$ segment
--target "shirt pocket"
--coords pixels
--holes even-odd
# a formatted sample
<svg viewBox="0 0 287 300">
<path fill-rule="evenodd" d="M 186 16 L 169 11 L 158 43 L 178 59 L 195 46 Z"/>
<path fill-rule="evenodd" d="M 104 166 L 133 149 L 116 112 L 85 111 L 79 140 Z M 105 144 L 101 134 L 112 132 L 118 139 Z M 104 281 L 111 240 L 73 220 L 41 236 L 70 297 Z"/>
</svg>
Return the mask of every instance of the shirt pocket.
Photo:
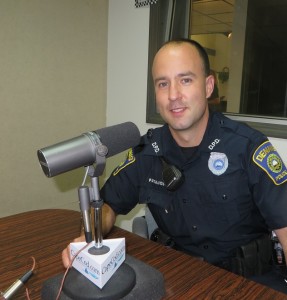
<svg viewBox="0 0 287 300">
<path fill-rule="evenodd" d="M 139 202 L 142 204 L 147 204 L 159 228 L 160 228 L 167 234 L 171 236 L 178 236 L 183 234 L 183 232 L 186 232 L 186 228 L 183 217 L 180 210 L 178 208 L 178 202 L 174 193 L 170 192 L 165 189 L 160 190 L 142 187 L 140 190 Z"/>
<path fill-rule="evenodd" d="M 248 181 L 243 172 L 235 172 L 235 173 L 222 176 L 217 176 L 209 180 L 193 182 L 186 188 L 186 195 L 188 190 L 188 197 L 183 200 L 183 211 L 185 218 L 190 220 L 196 224 L 203 224 L 208 228 L 213 230 L 216 228 L 222 233 L 227 230 L 227 227 L 238 224 L 246 214 L 251 214 L 253 202 L 248 185 Z M 184 196 L 184 190 L 182 195 Z"/>
<path fill-rule="evenodd" d="M 139 203 L 141 204 L 154 205 L 158 207 L 159 209 L 168 210 L 171 208 L 172 201 L 172 197 L 169 192 L 165 189 L 155 189 L 143 187 L 141 189 L 140 187 L 139 199 Z"/>
<path fill-rule="evenodd" d="M 209 212 L 207 216 L 210 223 L 224 224 L 224 225 L 228 224 L 230 226 L 238 223 L 246 213 L 250 213 L 252 209 L 253 202 L 249 188 L 247 178 L 238 172 L 234 174 L 223 177 L 217 178 L 212 184 L 211 190 L 206 187 L 202 193 L 201 197 L 203 200 L 203 204 L 205 205 Z"/>
</svg>

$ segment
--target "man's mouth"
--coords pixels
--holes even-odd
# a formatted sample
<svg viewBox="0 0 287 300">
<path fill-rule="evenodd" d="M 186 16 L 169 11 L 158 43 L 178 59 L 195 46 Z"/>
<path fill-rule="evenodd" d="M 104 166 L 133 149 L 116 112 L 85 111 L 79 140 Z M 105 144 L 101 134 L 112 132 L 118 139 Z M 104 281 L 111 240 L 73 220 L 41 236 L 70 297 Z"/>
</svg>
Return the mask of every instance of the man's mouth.
<svg viewBox="0 0 287 300">
<path fill-rule="evenodd" d="M 171 109 L 171 112 L 175 113 L 179 113 L 184 111 L 185 109 L 185 107 L 180 107 L 182 108 L 175 108 Z"/>
</svg>

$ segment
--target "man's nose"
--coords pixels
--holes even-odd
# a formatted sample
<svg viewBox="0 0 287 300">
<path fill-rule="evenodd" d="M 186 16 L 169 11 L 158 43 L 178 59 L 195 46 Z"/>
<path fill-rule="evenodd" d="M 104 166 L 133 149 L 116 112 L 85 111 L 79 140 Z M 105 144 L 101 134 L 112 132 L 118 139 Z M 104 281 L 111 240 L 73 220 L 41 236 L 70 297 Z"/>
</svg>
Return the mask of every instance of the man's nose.
<svg viewBox="0 0 287 300">
<path fill-rule="evenodd" d="M 177 83 L 171 83 L 169 89 L 169 100 L 173 101 L 178 99 L 179 98 L 181 94 L 180 92 L 180 88 Z"/>
</svg>

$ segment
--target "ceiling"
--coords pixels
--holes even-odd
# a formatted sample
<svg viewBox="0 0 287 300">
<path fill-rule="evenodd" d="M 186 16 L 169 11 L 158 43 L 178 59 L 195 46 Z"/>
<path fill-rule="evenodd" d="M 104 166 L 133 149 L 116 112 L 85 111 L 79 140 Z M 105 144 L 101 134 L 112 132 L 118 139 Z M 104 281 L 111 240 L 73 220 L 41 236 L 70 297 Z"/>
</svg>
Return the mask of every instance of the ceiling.
<svg viewBox="0 0 287 300">
<path fill-rule="evenodd" d="M 199 34 L 218 33 L 222 33 L 226 34 L 226 35 L 232 31 L 233 16 L 234 10 L 234 0 L 192 0 L 191 27 L 191 34 Z"/>
<path fill-rule="evenodd" d="M 192 35 L 199 34 L 222 33 L 228 36 L 228 34 L 232 32 L 232 27 L 234 11 L 235 0 L 192 0 L 191 23 L 191 27 L 190 32 Z M 272 42 L 276 43 L 285 49 L 287 48 L 287 40 L 281 37 L 287 36 L 287 20 L 286 16 L 287 8 L 287 0 L 251 0 L 248 10 L 248 19 L 256 28 L 257 32 L 259 32 Z"/>
</svg>

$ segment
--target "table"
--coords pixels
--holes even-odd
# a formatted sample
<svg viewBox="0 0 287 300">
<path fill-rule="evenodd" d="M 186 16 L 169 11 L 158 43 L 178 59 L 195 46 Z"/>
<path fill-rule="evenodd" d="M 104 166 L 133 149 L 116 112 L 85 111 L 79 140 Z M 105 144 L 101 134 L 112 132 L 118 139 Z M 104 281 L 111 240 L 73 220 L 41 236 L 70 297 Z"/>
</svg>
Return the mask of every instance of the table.
<svg viewBox="0 0 287 300">
<path fill-rule="evenodd" d="M 61 261 L 61 252 L 71 240 L 79 235 L 81 227 L 81 218 L 79 212 L 70 210 L 54 209 L 44 210 L 32 211 L 6 217 L 0 219 L 0 253 L 1 257 L 0 276 L 0 290 L 4 291 L 18 278 L 31 268 L 32 261 L 30 257 L 34 257 L 36 261 L 35 273 L 28 282 L 31 300 L 40 299 L 41 288 L 44 281 L 60 273 L 65 273 Z M 287 296 L 276 291 L 216 267 L 185 254 L 166 247 L 114 226 L 108 238 L 126 237 L 127 253 L 158 269 L 164 275 L 166 290 L 165 299 L 246 299 L 250 300 L 255 299 L 287 299 Z M 25 291 L 23 287 L 14 299 L 25 299 Z"/>
</svg>

